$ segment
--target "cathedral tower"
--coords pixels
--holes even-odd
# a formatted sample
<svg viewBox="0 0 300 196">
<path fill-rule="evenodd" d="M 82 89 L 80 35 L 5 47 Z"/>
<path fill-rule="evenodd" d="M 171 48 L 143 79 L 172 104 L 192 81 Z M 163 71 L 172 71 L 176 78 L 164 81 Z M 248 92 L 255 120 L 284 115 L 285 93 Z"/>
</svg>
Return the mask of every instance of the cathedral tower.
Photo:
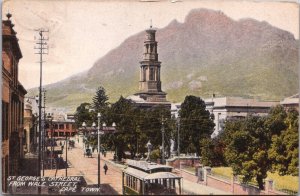
<svg viewBox="0 0 300 196">
<path fill-rule="evenodd" d="M 166 93 L 161 90 L 161 81 L 160 77 L 161 69 L 161 63 L 158 59 L 157 46 L 157 41 L 155 40 L 155 36 L 156 30 L 152 29 L 151 25 L 150 28 L 146 30 L 146 34 L 144 43 L 144 47 L 143 58 L 140 62 L 140 72 L 139 91 L 134 95 L 138 96 L 146 102 L 154 104 L 169 104 L 166 99 Z"/>
</svg>

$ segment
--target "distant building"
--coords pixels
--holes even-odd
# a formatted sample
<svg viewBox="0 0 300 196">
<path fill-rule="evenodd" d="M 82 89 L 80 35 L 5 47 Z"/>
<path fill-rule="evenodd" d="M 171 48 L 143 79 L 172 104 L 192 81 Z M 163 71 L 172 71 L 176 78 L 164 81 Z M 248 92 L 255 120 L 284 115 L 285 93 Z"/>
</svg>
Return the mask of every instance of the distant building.
<svg viewBox="0 0 300 196">
<path fill-rule="evenodd" d="M 267 115 L 271 107 L 273 107 L 279 104 L 279 102 L 271 101 L 273 102 L 260 101 L 253 99 L 248 99 L 240 97 L 220 97 L 214 98 L 204 99 L 207 110 L 212 114 L 214 114 L 214 120 L 215 126 L 214 131 L 211 137 L 215 137 L 224 129 L 225 121 L 228 120 L 238 119 L 242 119 L 249 115 L 254 115 L 263 116 Z M 171 112 L 173 113 L 177 119 L 178 113 L 181 108 L 181 103 L 172 104 Z"/>
<path fill-rule="evenodd" d="M 144 42 L 144 50 L 143 59 L 140 63 L 140 75 L 139 88 L 139 92 L 126 98 L 133 101 L 138 107 L 145 108 L 150 108 L 158 106 L 168 107 L 166 108 L 171 109 L 171 103 L 166 100 L 166 93 L 162 91 L 161 86 L 161 82 L 160 78 L 161 72 L 161 63 L 158 59 L 157 46 L 157 41 L 155 40 L 155 36 L 156 30 L 151 28 L 146 30 L 146 38 Z"/>
<path fill-rule="evenodd" d="M 242 119 L 250 115 L 264 116 L 267 115 L 271 107 L 273 107 L 279 104 L 279 102 L 271 101 L 273 102 L 260 101 L 253 99 L 248 99 L 240 97 L 220 97 L 216 98 L 205 99 L 206 108 L 209 112 L 214 114 L 214 118 L 215 128 L 212 137 L 217 136 L 224 128 L 224 124 L 226 120 Z"/>
<path fill-rule="evenodd" d="M 34 153 L 36 149 L 37 143 L 37 130 L 38 106 L 37 101 L 35 98 L 27 97 L 25 99 L 24 118 L 24 134 L 25 148 L 24 148 L 26 153 Z"/>
<path fill-rule="evenodd" d="M 176 119 L 178 117 L 180 108 L 181 108 L 181 103 L 172 103 L 171 106 L 171 115 L 175 117 Z"/>
<path fill-rule="evenodd" d="M 293 108 L 297 110 L 298 112 L 299 110 L 299 93 L 290 97 L 284 98 L 280 103 L 287 111 L 289 108 Z"/>
<path fill-rule="evenodd" d="M 16 176 L 20 175 L 21 167 L 21 160 L 24 156 L 23 142 L 24 138 L 24 120 L 23 116 L 24 112 L 24 97 L 27 92 L 18 80 L 18 65 L 19 61 L 22 57 L 22 55 L 16 35 L 16 33 L 13 28 L 14 25 L 10 19 L 12 15 L 8 13 L 7 15 L 7 20 L 2 21 L 2 91 L 2 188 L 3 192 L 7 192 L 7 176 Z"/>
<path fill-rule="evenodd" d="M 50 138 L 53 137 L 62 137 L 69 136 L 67 137 L 73 136 L 77 133 L 77 129 L 75 127 L 75 123 L 74 116 L 69 114 L 64 114 L 66 113 L 60 112 L 56 113 L 48 112 L 46 116 L 46 129 L 47 133 L 46 137 Z M 52 118 L 50 122 L 49 120 L 49 116 L 50 117 Z"/>
</svg>

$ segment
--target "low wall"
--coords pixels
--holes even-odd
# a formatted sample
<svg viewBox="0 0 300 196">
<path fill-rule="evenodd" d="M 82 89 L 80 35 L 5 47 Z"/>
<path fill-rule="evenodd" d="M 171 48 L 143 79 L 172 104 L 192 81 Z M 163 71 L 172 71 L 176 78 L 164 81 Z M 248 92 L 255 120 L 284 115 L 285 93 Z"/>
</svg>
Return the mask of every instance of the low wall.
<svg viewBox="0 0 300 196">
<path fill-rule="evenodd" d="M 206 180 L 207 181 L 202 184 L 221 190 L 228 192 L 230 192 L 235 195 L 288 195 L 285 193 L 277 191 L 270 187 L 266 186 L 265 189 L 267 190 L 259 190 L 259 188 L 254 186 L 243 184 L 238 183 L 240 182 L 233 182 L 233 180 L 227 180 L 221 179 L 217 177 L 211 175 L 207 175 Z"/>
<path fill-rule="evenodd" d="M 180 163 L 183 166 L 188 166 L 193 167 L 200 164 L 200 158 L 198 157 L 175 157 L 171 159 L 167 159 L 166 161 L 166 165 L 171 166 L 175 168 L 180 168 Z"/>
<path fill-rule="evenodd" d="M 236 182 L 234 182 L 233 185 L 233 192 L 234 194 L 243 195 L 264 195 L 264 192 L 259 190 L 258 188 L 251 186 L 246 185 L 244 184 L 240 184 Z"/>
<path fill-rule="evenodd" d="M 232 192 L 232 183 L 230 182 L 228 182 L 222 179 L 220 179 L 216 177 L 209 175 L 207 175 L 207 180 L 206 185 L 209 186 L 222 190 L 228 192 Z"/>
</svg>

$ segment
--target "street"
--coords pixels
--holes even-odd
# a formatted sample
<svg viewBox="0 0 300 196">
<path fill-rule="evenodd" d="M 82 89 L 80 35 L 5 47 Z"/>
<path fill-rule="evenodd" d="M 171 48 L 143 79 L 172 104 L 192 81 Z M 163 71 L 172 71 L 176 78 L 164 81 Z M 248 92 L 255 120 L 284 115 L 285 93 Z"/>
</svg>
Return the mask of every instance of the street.
<svg viewBox="0 0 300 196">
<path fill-rule="evenodd" d="M 78 144 L 78 139 L 72 138 L 75 142 L 75 148 L 69 149 L 67 154 L 69 168 L 67 170 L 67 176 L 83 176 L 85 179 L 89 187 L 97 187 L 98 180 L 97 176 L 98 172 L 97 168 L 98 164 L 97 160 L 97 151 L 94 152 L 92 158 L 84 157 L 83 152 L 82 143 L 82 139 L 81 137 Z M 101 194 L 108 194 L 113 195 L 122 194 L 122 176 L 121 169 L 106 160 L 112 159 L 113 153 L 107 152 L 106 158 L 101 154 L 100 170 L 101 190 Z M 94 189 L 87 188 L 82 190 L 82 194 L 99 194 L 96 192 L 92 192 L 96 190 Z M 55 176 L 55 169 L 51 170 L 45 170 L 45 176 Z M 59 169 L 56 176 L 65 176 L 65 169 Z M 103 167 L 106 162 L 108 169 L 107 173 L 105 176 Z M 65 160 L 66 155 L 64 149 L 63 159 Z"/>
</svg>

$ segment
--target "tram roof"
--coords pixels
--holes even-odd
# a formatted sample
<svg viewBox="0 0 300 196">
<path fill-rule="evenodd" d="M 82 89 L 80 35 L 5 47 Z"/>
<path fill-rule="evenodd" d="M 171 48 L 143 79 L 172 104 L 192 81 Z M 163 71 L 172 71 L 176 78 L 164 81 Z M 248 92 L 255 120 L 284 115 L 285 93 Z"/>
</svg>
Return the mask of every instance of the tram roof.
<svg viewBox="0 0 300 196">
<path fill-rule="evenodd" d="M 172 170 L 173 168 L 174 167 L 163 165 L 161 165 L 156 163 L 150 162 L 151 163 L 144 161 L 128 160 L 127 159 L 127 164 L 132 167 L 135 167 L 136 168 L 147 172 L 152 170 L 159 169 L 163 169 Z"/>
<path fill-rule="evenodd" d="M 124 172 L 125 173 L 135 177 L 139 179 L 146 180 L 163 179 L 178 179 L 183 178 L 175 174 L 170 172 L 161 172 L 151 173 L 147 173 L 143 171 L 129 167 L 123 170 Z"/>
</svg>

